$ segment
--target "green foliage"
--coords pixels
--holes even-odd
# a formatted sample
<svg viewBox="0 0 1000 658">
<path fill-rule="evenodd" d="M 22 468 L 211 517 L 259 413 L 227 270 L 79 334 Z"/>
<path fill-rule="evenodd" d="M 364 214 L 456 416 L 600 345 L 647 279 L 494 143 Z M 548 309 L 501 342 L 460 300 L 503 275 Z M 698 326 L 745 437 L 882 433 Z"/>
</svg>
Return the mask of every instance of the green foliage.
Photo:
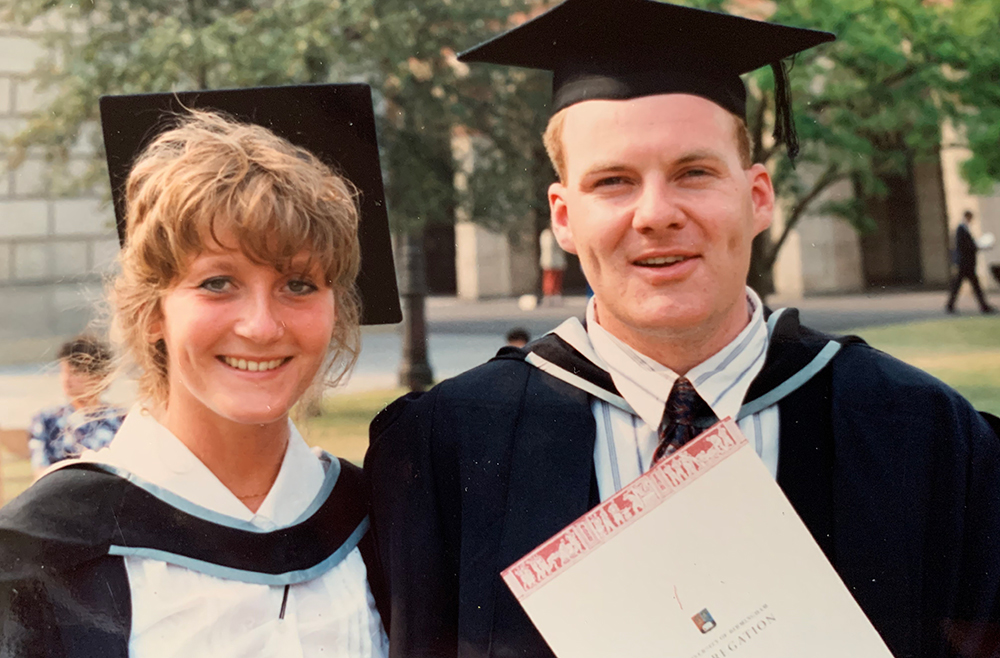
<svg viewBox="0 0 1000 658">
<path fill-rule="evenodd" d="M 57 172 L 68 163 L 69 150 L 81 138 L 99 142 L 99 133 L 82 129 L 97 118 L 97 98 L 102 94 L 329 81 L 367 81 L 374 87 L 391 222 L 397 230 L 417 230 L 427 222 L 452 222 L 460 206 L 472 219 L 500 229 L 546 214 L 545 187 L 554 178 L 540 142 L 546 119 L 550 85 L 547 75 L 518 69 L 457 63 L 455 53 L 515 24 L 543 4 L 540 0 L 504 0 L 489 4 L 474 0 L 170 0 L 86 0 L 80 4 L 53 0 L 0 0 L 0 14 L 25 23 L 54 15 L 74 29 L 48 33 L 53 55 L 37 71 L 54 93 L 50 107 L 36 116 L 13 142 L 13 165 L 31 147 L 42 148 Z M 973 155 L 963 170 L 978 190 L 988 189 L 1000 176 L 1000 26 L 994 0 L 874 0 L 785 0 L 765 6 L 769 20 L 835 32 L 839 39 L 797 56 L 791 74 L 792 94 L 802 153 L 794 170 L 767 132 L 773 105 L 773 78 L 766 68 L 748 76 L 748 115 L 759 161 L 768 162 L 778 190 L 788 205 L 787 228 L 818 207 L 828 186 L 850 179 L 860 199 L 885 195 L 885 179 L 905 172 L 913 160 L 938 157 L 945 120 L 965 133 Z M 475 166 L 456 191 L 455 134 L 471 135 Z M 843 203 L 823 206 L 860 228 L 874 226 L 863 204 Z M 98 157 L 82 177 L 85 185 L 103 181 L 103 165 Z M 722 0 L 687 0 L 685 4 L 716 10 L 738 5 Z"/>
<path fill-rule="evenodd" d="M 507 216 L 524 214 L 531 204 L 524 172 L 532 165 L 526 126 L 536 114 L 515 92 L 511 72 L 471 70 L 455 61 L 454 52 L 505 28 L 510 15 L 530 4 L 527 0 L 507 0 L 489 7 L 471 0 L 447 0 L 431 3 L 400 0 L 91 0 L 80 4 L 50 0 L 0 0 L 0 17 L 24 23 L 43 22 L 71 27 L 52 30 L 45 35 L 51 54 L 35 71 L 53 97 L 50 106 L 29 119 L 26 129 L 11 141 L 10 165 L 18 166 L 30 147 L 43 151 L 52 168 L 52 177 L 89 187 L 106 181 L 99 131 L 86 129 L 98 120 L 98 98 L 104 94 L 173 91 L 335 81 L 366 81 L 373 86 L 391 222 L 397 230 L 418 229 L 427 222 L 452 222 L 455 205 L 452 131 L 461 124 L 490 137 L 480 140 L 484 165 L 475 180 L 474 218 L 501 225 Z M 81 139 L 90 139 L 98 154 L 82 176 L 69 177 L 70 150 Z M 508 191 L 500 203 L 484 200 L 499 189 Z M 538 93 L 524 98 L 536 103 Z"/>
<path fill-rule="evenodd" d="M 471 219 L 500 229 L 516 222 L 537 204 L 539 182 L 537 156 L 544 127 L 547 84 L 522 71 L 499 67 L 467 66 L 456 61 L 455 54 L 509 27 L 534 3 L 529 0 L 507 0 L 498 4 L 464 0 L 430 3 L 407 0 L 372 0 L 373 20 L 360 32 L 365 54 L 356 61 L 356 70 L 368 76 L 386 106 L 381 143 L 389 152 L 385 163 L 390 187 L 389 208 L 396 210 L 397 226 L 417 228 L 427 222 L 449 223 L 455 220 L 455 207 L 461 202 Z M 459 133 L 472 136 L 475 166 L 465 188 L 456 192 L 452 139 Z M 407 178 L 407 185 L 395 185 L 395 179 Z"/>
<path fill-rule="evenodd" d="M 867 215 L 863 203 L 817 204 L 824 189 L 840 181 L 851 180 L 859 198 L 881 198 L 887 191 L 885 179 L 907 173 L 910 161 L 937 157 L 942 143 L 942 125 L 947 121 L 966 131 L 974 157 L 965 166 L 966 176 L 983 191 L 1000 178 L 1000 41 L 996 37 L 1000 30 L 995 0 L 967 0 L 955 3 L 929 0 L 779 0 L 767 20 L 834 32 L 838 39 L 796 56 L 790 76 L 797 128 L 802 149 L 795 170 L 789 165 L 779 145 L 769 145 L 765 130 L 756 135 L 759 160 L 769 162 L 777 189 L 791 210 L 786 227 L 791 229 L 804 212 L 820 210 L 837 214 L 862 231 L 874 229 L 876 219 Z M 773 79 L 766 68 L 748 76 L 748 117 L 750 125 L 773 111 Z M 709 0 L 692 0 L 684 4 L 707 6 Z"/>
</svg>

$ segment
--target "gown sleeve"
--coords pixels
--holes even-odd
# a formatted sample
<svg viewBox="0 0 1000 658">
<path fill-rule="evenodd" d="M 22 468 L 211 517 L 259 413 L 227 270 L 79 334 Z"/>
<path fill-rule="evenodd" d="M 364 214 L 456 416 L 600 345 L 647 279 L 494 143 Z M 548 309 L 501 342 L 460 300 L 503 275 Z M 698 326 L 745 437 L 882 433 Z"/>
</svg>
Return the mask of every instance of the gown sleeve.
<svg viewBox="0 0 1000 658">
<path fill-rule="evenodd" d="M 385 619 L 389 634 L 390 657 L 420 658 L 457 655 L 458 601 L 458 560 L 448 547 L 459 545 L 455 538 L 450 539 L 455 513 L 445 501 L 459 496 L 442 496 L 442 489 L 449 486 L 440 464 L 435 463 L 435 447 L 432 442 L 436 390 L 419 397 L 412 394 L 393 403 L 372 422 L 371 446 L 365 460 L 364 468 L 370 488 L 372 537 L 377 548 L 383 581 L 372 588 L 382 590 L 388 598 L 390 613 Z"/>
</svg>

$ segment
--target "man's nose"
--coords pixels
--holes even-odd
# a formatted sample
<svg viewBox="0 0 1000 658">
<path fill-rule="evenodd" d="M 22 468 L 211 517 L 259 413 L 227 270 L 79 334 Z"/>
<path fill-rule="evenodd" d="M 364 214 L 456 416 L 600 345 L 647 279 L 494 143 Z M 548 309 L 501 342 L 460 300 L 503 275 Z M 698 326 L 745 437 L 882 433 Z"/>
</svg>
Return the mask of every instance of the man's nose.
<svg viewBox="0 0 1000 658">
<path fill-rule="evenodd" d="M 644 179 L 633 214 L 633 228 L 640 232 L 646 232 L 660 230 L 668 228 L 678 228 L 684 224 L 686 216 L 678 206 L 676 192 L 662 176 L 650 176 Z"/>
</svg>

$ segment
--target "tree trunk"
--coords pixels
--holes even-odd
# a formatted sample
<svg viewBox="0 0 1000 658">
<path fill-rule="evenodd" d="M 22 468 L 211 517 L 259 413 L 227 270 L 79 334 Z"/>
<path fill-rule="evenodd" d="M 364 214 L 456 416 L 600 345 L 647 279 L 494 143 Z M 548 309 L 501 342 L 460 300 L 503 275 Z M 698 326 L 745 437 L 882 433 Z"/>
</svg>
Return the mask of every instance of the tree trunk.
<svg viewBox="0 0 1000 658">
<path fill-rule="evenodd" d="M 399 372 L 399 382 L 401 386 L 412 391 L 422 391 L 432 385 L 433 378 L 427 355 L 427 336 L 425 316 L 426 280 L 424 260 L 422 232 L 412 229 L 400 237 L 399 252 L 399 289 L 401 300 L 403 319 L 402 330 L 402 360 Z"/>
</svg>

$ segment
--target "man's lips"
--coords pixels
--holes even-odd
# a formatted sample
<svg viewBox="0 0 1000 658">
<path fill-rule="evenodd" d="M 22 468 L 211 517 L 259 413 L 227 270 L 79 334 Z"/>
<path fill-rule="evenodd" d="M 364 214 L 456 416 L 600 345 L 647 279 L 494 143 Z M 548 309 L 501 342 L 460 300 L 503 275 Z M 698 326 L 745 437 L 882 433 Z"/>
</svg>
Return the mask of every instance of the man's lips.
<svg viewBox="0 0 1000 658">
<path fill-rule="evenodd" d="M 650 256 L 637 259 L 633 261 L 634 265 L 642 267 L 665 267 L 677 264 L 697 257 L 698 256 L 683 254 L 685 255 L 654 256 Z"/>
</svg>

